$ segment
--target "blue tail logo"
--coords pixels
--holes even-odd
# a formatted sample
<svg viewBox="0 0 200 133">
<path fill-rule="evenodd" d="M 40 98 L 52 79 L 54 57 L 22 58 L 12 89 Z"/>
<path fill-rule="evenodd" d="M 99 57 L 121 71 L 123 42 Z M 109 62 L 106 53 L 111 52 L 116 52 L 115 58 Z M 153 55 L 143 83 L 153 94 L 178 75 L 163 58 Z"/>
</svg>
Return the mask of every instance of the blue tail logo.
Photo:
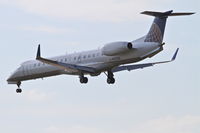
<svg viewBox="0 0 200 133">
<path fill-rule="evenodd" d="M 162 38 L 162 33 L 159 27 L 156 23 L 153 23 L 150 29 L 150 30 L 147 35 L 145 39 L 145 42 L 157 42 L 162 43 L 163 37 Z"/>
</svg>

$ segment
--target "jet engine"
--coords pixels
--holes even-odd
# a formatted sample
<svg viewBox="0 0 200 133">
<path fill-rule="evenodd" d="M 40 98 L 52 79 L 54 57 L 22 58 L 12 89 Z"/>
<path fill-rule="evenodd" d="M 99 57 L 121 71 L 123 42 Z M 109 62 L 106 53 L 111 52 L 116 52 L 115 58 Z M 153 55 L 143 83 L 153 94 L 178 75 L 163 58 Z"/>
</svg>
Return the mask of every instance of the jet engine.
<svg viewBox="0 0 200 133">
<path fill-rule="evenodd" d="M 130 51 L 133 47 L 132 43 L 130 42 L 114 42 L 112 43 L 106 44 L 102 49 L 102 54 L 108 56 L 112 56 L 117 55 Z"/>
</svg>

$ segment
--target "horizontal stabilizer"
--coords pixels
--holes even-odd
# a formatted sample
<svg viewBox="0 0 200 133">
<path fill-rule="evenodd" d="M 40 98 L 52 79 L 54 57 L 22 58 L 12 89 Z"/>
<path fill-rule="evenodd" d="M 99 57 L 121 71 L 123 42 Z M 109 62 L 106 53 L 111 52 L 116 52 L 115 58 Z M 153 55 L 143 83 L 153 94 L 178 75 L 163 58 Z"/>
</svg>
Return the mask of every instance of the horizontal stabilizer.
<svg viewBox="0 0 200 133">
<path fill-rule="evenodd" d="M 160 12 L 150 11 L 145 11 L 140 13 L 143 14 L 157 17 L 161 17 L 176 16 L 180 16 L 191 15 L 195 13 L 193 12 L 187 12 L 177 13 L 173 13 L 173 10 L 169 10 L 171 11 L 164 12 Z"/>
<path fill-rule="evenodd" d="M 193 12 L 186 12 L 184 13 L 173 13 L 168 16 L 182 16 L 196 14 Z"/>
</svg>

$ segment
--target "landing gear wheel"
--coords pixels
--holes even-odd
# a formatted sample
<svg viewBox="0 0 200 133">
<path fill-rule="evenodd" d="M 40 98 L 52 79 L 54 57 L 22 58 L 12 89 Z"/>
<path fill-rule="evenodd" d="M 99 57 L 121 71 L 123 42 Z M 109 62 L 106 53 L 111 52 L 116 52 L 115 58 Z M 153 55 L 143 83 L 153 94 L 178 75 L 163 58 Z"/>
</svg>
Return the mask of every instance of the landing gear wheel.
<svg viewBox="0 0 200 133">
<path fill-rule="evenodd" d="M 88 78 L 86 77 L 84 77 L 84 83 L 88 83 Z"/>
<path fill-rule="evenodd" d="M 88 78 L 86 77 L 80 77 L 80 83 L 86 83 L 84 84 L 88 83 Z"/>
<path fill-rule="evenodd" d="M 108 71 L 107 78 L 108 76 L 107 81 L 107 83 L 110 84 L 114 84 L 115 82 L 114 75 L 112 71 Z"/>
<path fill-rule="evenodd" d="M 107 78 L 107 83 L 110 84 L 114 84 L 115 83 L 115 79 L 113 78 Z"/>
<path fill-rule="evenodd" d="M 22 91 L 22 89 L 18 88 L 17 90 L 16 88 L 16 93 L 21 93 Z"/>
</svg>

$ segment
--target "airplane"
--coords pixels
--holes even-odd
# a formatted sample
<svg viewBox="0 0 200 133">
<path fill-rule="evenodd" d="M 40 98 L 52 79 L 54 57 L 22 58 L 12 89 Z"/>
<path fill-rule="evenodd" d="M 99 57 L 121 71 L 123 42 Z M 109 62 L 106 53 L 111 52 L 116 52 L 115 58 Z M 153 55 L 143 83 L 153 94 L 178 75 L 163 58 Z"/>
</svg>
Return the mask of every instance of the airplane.
<svg viewBox="0 0 200 133">
<path fill-rule="evenodd" d="M 153 66 L 157 64 L 161 64 L 170 62 L 174 61 L 177 55 L 179 48 L 177 48 L 171 60 L 150 63 L 138 64 L 129 64 L 131 63 L 135 63 L 145 59 L 150 58 L 163 51 L 163 47 L 164 45 L 163 40 L 166 22 L 167 18 L 171 16 L 176 16 L 191 15 L 195 13 L 191 12 L 173 13 L 173 10 L 168 11 L 164 12 L 146 11 L 140 13 L 155 17 L 149 31 L 146 35 L 140 38 L 133 41 L 128 41 L 114 42 L 106 44 L 100 49 L 93 50 L 71 54 L 64 55 L 51 58 L 43 58 L 41 55 L 41 48 L 39 44 L 38 47 L 36 56 L 36 60 L 27 61 L 21 64 L 19 68 L 13 72 L 7 80 L 8 84 L 15 84 L 19 87 L 16 90 L 17 94 L 22 92 L 22 89 L 20 87 L 22 81 L 48 77 L 53 76 L 64 74 L 73 75 L 78 75 L 81 83 L 85 84 L 88 82 L 88 78 L 84 75 L 97 76 L 104 72 L 107 77 L 107 84 L 114 84 L 115 82 L 114 73 L 117 72 L 127 70 L 129 71 L 148 67 Z"/>
</svg>

